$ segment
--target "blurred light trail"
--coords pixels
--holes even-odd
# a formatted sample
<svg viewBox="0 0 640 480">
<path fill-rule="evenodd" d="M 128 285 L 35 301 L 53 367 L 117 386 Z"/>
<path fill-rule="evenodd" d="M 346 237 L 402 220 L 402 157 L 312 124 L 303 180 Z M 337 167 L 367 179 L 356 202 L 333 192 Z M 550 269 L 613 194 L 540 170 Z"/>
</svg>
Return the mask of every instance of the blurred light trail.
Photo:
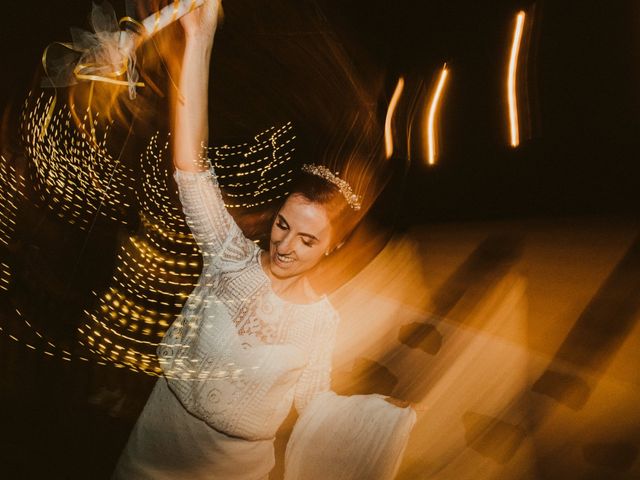
<svg viewBox="0 0 640 480">
<path fill-rule="evenodd" d="M 388 159 L 392 156 L 394 147 L 393 142 L 393 137 L 392 124 L 394 113 L 404 88 L 404 77 L 399 77 L 397 84 L 389 104 L 385 121 L 385 142 L 386 158 Z"/>
<path fill-rule="evenodd" d="M 446 63 L 442 68 L 436 88 L 428 107 L 428 121 L 427 125 L 428 141 L 428 161 L 429 165 L 434 165 L 437 157 L 437 150 L 435 130 L 435 118 L 439 105 L 444 87 L 448 77 L 448 71 Z"/>
<path fill-rule="evenodd" d="M 507 89 L 509 112 L 510 138 L 510 143 L 512 147 L 517 147 L 520 142 L 518 113 L 516 89 L 516 79 L 518 63 L 518 57 L 520 49 L 522 37 L 525 18 L 525 11 L 520 11 L 517 16 L 510 56 L 507 83 Z"/>
</svg>

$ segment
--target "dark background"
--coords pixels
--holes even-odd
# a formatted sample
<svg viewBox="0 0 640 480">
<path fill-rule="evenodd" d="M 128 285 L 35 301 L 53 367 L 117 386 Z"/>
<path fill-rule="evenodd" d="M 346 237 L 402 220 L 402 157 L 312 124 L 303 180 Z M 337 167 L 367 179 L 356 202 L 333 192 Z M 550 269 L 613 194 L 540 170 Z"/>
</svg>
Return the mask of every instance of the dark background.
<svg viewBox="0 0 640 480">
<path fill-rule="evenodd" d="M 295 42 L 301 28 L 310 28 L 302 19 L 321 10 L 347 50 L 353 54 L 355 66 L 367 59 L 370 70 L 385 83 L 379 100 L 383 111 L 398 75 L 404 75 L 409 85 L 430 84 L 445 60 L 452 72 L 441 110 L 441 154 L 437 166 L 428 168 L 420 157 L 414 154 L 405 207 L 402 211 L 408 223 L 450 219 L 585 214 L 637 213 L 635 194 L 639 170 L 637 155 L 640 134 L 637 114 L 640 106 L 640 7 L 638 2 L 619 0 L 611 2 L 565 0 L 529 2 L 503 1 L 348 1 L 320 0 L 289 2 L 228 2 L 226 19 L 217 44 L 218 64 L 225 60 L 233 41 L 245 34 L 247 45 L 260 45 L 259 52 L 268 50 L 273 38 Z M 22 1 L 7 7 L 2 16 L 1 56 L 5 70 L 0 79 L 0 105 L 20 105 L 31 85 L 44 48 L 53 40 L 68 40 L 70 26 L 86 27 L 90 2 L 84 0 L 62 1 Z M 274 52 L 257 66 L 250 54 L 235 54 L 236 66 L 227 69 L 228 62 L 217 67 L 212 102 L 213 124 L 220 127 L 218 138 L 227 134 L 238 136 L 269 126 L 267 118 L 282 118 L 287 95 L 313 96 L 309 85 L 289 85 L 281 78 L 270 78 L 261 67 L 270 63 L 287 72 L 305 65 L 287 65 L 301 60 Z M 531 126 L 519 149 L 509 149 L 503 83 L 515 14 L 524 7 L 534 20 L 530 36 L 526 75 L 519 84 L 528 95 L 530 114 L 523 117 Z M 279 98 L 269 101 L 270 108 L 263 108 L 257 96 Z M 124 12 L 123 4 L 113 3 L 120 14 Z"/>
<path fill-rule="evenodd" d="M 316 124 L 329 131 L 332 118 L 315 118 L 317 105 L 335 103 L 338 111 L 351 105 L 349 95 L 328 87 L 333 62 L 331 55 L 303 55 L 322 48 L 313 36 L 331 31 L 352 57 L 348 67 L 363 73 L 364 85 L 377 87 L 381 120 L 399 74 L 407 79 L 407 99 L 422 85 L 430 86 L 438 69 L 447 61 L 451 74 L 441 113 L 441 155 L 436 166 L 428 167 L 420 154 L 412 154 L 408 176 L 395 185 L 404 195 L 391 197 L 390 209 L 404 226 L 445 221 L 593 216 L 635 218 L 638 212 L 640 125 L 640 3 L 632 0 L 600 1 L 547 0 L 535 2 L 454 0 L 411 1 L 283 0 L 227 1 L 227 15 L 216 44 L 211 108 L 215 140 L 239 139 L 295 116 L 311 131 Z M 32 352 L 4 336 L 0 340 L 0 402 L 3 430 L 0 459 L 9 478 L 107 478 L 155 379 L 89 363 L 68 363 Z M 117 234 L 111 226 L 96 228 L 91 235 L 50 219 L 42 208 L 21 211 L 23 243 L 14 263 L 22 281 L 11 300 L 0 304 L 5 331 L 25 329 L 22 319 L 11 318 L 14 304 L 28 304 L 49 334 L 74 346 L 76 323 L 93 290 L 100 291 L 109 280 L 116 252 Z M 68 41 L 70 26 L 87 27 L 90 0 L 22 1 L 6 5 L 1 16 L 0 58 L 4 67 L 0 79 L 0 104 L 6 112 L 2 130 L 3 148 L 19 149 L 16 117 L 39 69 L 41 53 L 51 41 Z M 521 84 L 528 95 L 530 129 L 517 150 L 509 147 L 503 84 L 515 13 L 523 7 L 533 14 L 526 73 Z M 108 413 L 87 401 L 102 386 L 124 385 L 132 401 L 125 412 Z M 30 270 L 59 272 L 36 297 L 25 280 Z M 399 146 L 394 162 L 405 163 L 408 150 Z M 121 15 L 124 11 L 121 2 L 113 2 Z M 399 119 L 408 106 L 398 106 Z"/>
</svg>

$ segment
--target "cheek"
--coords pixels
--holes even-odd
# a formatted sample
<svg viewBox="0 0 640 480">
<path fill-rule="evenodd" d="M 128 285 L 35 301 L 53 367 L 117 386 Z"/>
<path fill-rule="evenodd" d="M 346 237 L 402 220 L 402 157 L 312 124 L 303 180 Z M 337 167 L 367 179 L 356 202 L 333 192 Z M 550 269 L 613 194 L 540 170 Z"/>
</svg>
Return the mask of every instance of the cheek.
<svg viewBox="0 0 640 480">
<path fill-rule="evenodd" d="M 271 242 L 276 242 L 280 240 L 283 235 L 281 234 L 283 233 L 281 229 L 280 229 L 274 224 L 271 229 L 270 238 Z"/>
<path fill-rule="evenodd" d="M 298 256 L 309 266 L 312 266 L 319 262 L 323 258 L 324 254 L 324 249 L 317 247 L 311 248 L 303 246 L 304 250 L 301 252 L 304 252 Z"/>
</svg>

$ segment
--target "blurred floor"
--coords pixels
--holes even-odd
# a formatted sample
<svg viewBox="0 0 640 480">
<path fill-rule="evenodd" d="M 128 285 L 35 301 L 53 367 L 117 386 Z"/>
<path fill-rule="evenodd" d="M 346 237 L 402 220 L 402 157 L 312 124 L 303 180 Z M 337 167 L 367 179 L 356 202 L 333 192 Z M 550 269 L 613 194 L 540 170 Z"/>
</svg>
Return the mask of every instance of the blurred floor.
<svg viewBox="0 0 640 480">
<path fill-rule="evenodd" d="M 640 380 L 637 368 L 640 352 L 639 301 L 638 223 L 627 219 L 585 217 L 423 226 L 396 238 L 366 270 L 332 297 L 345 319 L 336 357 L 335 386 L 342 393 L 377 391 L 427 402 L 428 410 L 420 414 L 399 478 L 565 479 L 640 478 L 638 451 L 640 444 Z M 76 360 L 69 362 L 28 348 L 7 336 L 20 325 L 9 316 L 13 299 L 3 297 L 0 342 L 0 396 L 3 431 L 0 457 L 5 478 L 106 479 L 154 382 L 154 377 Z M 282 448 L 288 430 L 284 427 L 279 444 Z M 280 462 L 271 478 L 279 478 Z"/>
<path fill-rule="evenodd" d="M 640 245 L 637 222 L 621 219 L 583 218 L 441 225 L 417 228 L 394 244 L 361 275 L 358 284 L 342 297 L 347 306 L 342 313 L 357 327 L 342 337 L 342 351 L 354 355 L 359 345 L 368 344 L 351 371 L 387 394 L 424 401 L 430 410 L 420 414 L 399 477 L 451 479 L 464 478 L 639 478 L 638 460 L 640 414 L 636 407 L 640 398 L 638 366 L 640 346 Z"/>
</svg>

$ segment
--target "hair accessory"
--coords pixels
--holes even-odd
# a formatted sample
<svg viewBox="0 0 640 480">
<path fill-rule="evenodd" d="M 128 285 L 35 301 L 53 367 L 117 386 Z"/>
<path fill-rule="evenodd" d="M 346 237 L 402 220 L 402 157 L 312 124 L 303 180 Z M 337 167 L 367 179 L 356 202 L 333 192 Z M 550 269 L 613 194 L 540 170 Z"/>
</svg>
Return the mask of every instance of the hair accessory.
<svg viewBox="0 0 640 480">
<path fill-rule="evenodd" d="M 340 191 L 351 208 L 356 211 L 360 210 L 361 206 L 361 197 L 355 194 L 347 181 L 338 177 L 339 173 L 334 174 L 326 167 L 322 165 L 310 164 L 304 164 L 302 167 L 302 171 L 318 176 L 335 185 Z"/>
</svg>

